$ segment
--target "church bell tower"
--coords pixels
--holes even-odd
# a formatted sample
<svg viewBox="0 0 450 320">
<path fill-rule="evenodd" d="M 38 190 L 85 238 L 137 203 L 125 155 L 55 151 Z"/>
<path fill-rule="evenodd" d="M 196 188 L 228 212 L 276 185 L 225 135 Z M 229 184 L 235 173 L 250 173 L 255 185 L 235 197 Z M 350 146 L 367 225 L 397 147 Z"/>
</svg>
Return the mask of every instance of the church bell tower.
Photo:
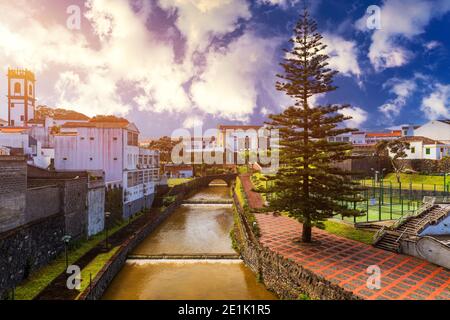
<svg viewBox="0 0 450 320">
<path fill-rule="evenodd" d="M 24 69 L 8 69 L 8 122 L 9 126 L 24 127 L 28 125 L 28 121 L 34 119 L 35 113 L 35 105 L 36 101 L 35 96 L 35 75 L 31 71 Z"/>
</svg>

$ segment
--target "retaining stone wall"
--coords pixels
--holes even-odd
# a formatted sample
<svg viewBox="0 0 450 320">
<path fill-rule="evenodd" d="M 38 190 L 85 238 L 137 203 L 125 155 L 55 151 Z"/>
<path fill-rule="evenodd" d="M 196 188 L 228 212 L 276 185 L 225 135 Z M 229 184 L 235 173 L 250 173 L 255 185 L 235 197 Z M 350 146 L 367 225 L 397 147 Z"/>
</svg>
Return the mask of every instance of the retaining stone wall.
<svg viewBox="0 0 450 320">
<path fill-rule="evenodd" d="M 61 239 L 64 234 L 64 215 L 57 215 L 38 220 L 0 235 L 0 300 L 7 292 L 11 288 L 25 279 L 32 272 L 47 264 L 64 251 L 64 245 Z"/>
<path fill-rule="evenodd" d="M 307 294 L 311 299 L 330 300 L 352 300 L 361 299 L 352 293 L 334 284 L 309 270 L 304 268 L 293 261 L 282 256 L 261 245 L 256 239 L 246 221 L 244 217 L 244 213 L 238 202 L 235 201 L 237 219 L 237 224 L 235 227 L 235 238 L 239 245 L 240 253 L 246 265 L 250 267 L 254 273 L 258 274 L 262 279 L 266 287 L 277 294 L 281 299 L 298 299 L 301 294 Z"/>
</svg>

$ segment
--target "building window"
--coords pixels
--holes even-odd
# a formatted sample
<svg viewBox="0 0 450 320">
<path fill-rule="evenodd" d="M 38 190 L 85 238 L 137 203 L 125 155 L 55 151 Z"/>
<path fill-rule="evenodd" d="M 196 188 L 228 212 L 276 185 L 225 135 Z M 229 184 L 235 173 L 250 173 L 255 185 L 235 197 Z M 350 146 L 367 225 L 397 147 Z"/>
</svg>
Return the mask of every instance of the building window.
<svg viewBox="0 0 450 320">
<path fill-rule="evenodd" d="M 116 157 L 113 159 L 116 161 L 119 159 Z"/>
<path fill-rule="evenodd" d="M 64 156 L 63 161 L 66 161 L 68 159 L 65 157 Z"/>
<path fill-rule="evenodd" d="M 80 140 L 85 140 L 85 138 L 84 137 L 80 137 Z"/>
<path fill-rule="evenodd" d="M 20 117 L 21 122 L 22 121 L 24 121 L 24 116 L 22 114 Z"/>
<path fill-rule="evenodd" d="M 11 108 L 14 108 L 14 103 L 11 103 Z"/>
<path fill-rule="evenodd" d="M 250 139 L 247 135 L 245 138 L 245 149 L 249 149 L 250 147 Z"/>
<path fill-rule="evenodd" d="M 91 156 L 90 161 L 93 161 L 93 158 Z"/>
<path fill-rule="evenodd" d="M 90 137 L 90 140 L 93 141 L 94 139 L 94 137 Z"/>
<path fill-rule="evenodd" d="M 14 126 L 15 124 L 15 120 L 11 120 L 11 126 Z"/>
<path fill-rule="evenodd" d="M 127 144 L 131 146 L 138 146 L 138 134 L 131 132 L 127 132 Z"/>
<path fill-rule="evenodd" d="M 444 153 L 444 148 L 440 148 L 441 155 L 442 154 Z"/>
<path fill-rule="evenodd" d="M 117 137 L 113 137 L 113 141 L 117 141 L 119 139 Z"/>
<path fill-rule="evenodd" d="M 426 148 L 426 155 L 430 155 L 431 153 L 431 149 L 430 148 Z"/>
<path fill-rule="evenodd" d="M 411 152 L 412 154 L 415 153 L 415 147 L 411 147 Z"/>
<path fill-rule="evenodd" d="M 33 89 L 31 83 L 29 86 L 29 95 L 32 96 L 33 94 Z"/>
<path fill-rule="evenodd" d="M 21 84 L 19 83 L 15 83 L 14 86 L 14 94 L 16 95 L 20 95 L 21 93 Z"/>
</svg>

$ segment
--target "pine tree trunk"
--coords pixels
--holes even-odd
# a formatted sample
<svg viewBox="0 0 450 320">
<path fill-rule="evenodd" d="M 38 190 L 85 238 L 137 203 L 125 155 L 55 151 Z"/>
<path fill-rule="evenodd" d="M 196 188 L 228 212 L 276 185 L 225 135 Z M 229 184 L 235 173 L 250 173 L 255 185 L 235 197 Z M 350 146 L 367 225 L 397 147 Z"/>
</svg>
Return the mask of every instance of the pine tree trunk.
<svg viewBox="0 0 450 320">
<path fill-rule="evenodd" d="M 302 235 L 302 242 L 309 243 L 312 241 L 312 232 L 311 223 L 309 219 L 310 218 L 306 219 L 305 220 L 303 224 Z"/>
</svg>

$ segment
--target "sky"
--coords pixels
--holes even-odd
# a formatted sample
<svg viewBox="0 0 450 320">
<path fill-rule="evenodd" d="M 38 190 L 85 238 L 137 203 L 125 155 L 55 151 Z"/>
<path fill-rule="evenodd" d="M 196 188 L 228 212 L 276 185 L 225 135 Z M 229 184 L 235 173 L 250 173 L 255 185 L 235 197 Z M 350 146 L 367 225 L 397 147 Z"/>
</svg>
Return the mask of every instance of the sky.
<svg viewBox="0 0 450 320">
<path fill-rule="evenodd" d="M 98 114 L 114 114 L 126 117 L 140 128 L 142 138 L 169 135 L 177 128 L 202 125 L 205 130 L 221 124 L 260 124 L 267 120 L 267 115 L 280 112 L 293 102 L 275 89 L 276 75 L 281 72 L 279 64 L 289 43 L 293 28 L 305 4 L 298 0 L 0 0 L 0 10 L 3 14 L 0 23 L 0 118 L 7 118 L 7 87 L 6 74 L 8 67 L 30 69 L 36 73 L 38 104 L 73 109 L 91 116 Z M 316 105 L 331 103 L 349 103 L 352 107 L 344 113 L 353 117 L 345 125 L 363 130 L 389 130 L 405 124 L 420 124 L 433 119 L 450 118 L 450 0 L 361 0 L 353 1 L 309 0 L 309 8 L 324 38 L 331 67 L 340 72 L 334 80 L 339 90 L 313 99 Z M 379 6 L 379 16 L 371 10 L 367 11 L 370 5 Z M 79 29 L 76 22 L 78 8 L 81 16 Z M 372 28 L 375 17 L 379 17 L 377 28 Z"/>
</svg>

